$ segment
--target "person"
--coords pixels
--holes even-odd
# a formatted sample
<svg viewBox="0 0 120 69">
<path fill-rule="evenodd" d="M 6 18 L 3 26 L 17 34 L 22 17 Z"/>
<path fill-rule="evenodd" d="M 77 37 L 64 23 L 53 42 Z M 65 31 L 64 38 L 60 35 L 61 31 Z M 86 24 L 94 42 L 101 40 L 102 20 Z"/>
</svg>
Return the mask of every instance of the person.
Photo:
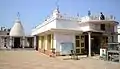
<svg viewBox="0 0 120 69">
<path fill-rule="evenodd" d="M 100 20 L 105 20 L 105 17 L 102 12 L 100 12 L 101 16 L 100 15 Z"/>
<path fill-rule="evenodd" d="M 91 15 L 91 11 L 89 10 L 88 12 L 88 16 L 90 16 Z"/>
</svg>

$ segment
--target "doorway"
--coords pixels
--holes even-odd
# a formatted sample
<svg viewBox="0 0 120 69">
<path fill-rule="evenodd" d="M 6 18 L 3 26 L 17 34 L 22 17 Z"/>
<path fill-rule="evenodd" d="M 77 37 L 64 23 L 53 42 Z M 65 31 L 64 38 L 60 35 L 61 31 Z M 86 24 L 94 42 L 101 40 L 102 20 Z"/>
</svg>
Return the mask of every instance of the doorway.
<svg viewBox="0 0 120 69">
<path fill-rule="evenodd" d="M 91 39 L 91 51 L 95 54 L 99 54 L 100 52 L 100 40 L 99 36 L 92 36 Z"/>
<path fill-rule="evenodd" d="M 15 37 L 14 40 L 14 48 L 22 48 L 20 42 L 20 37 Z"/>
<path fill-rule="evenodd" d="M 101 41 L 102 34 L 100 33 L 96 33 L 92 32 L 91 39 L 91 53 L 92 55 L 99 54 L 100 53 Z M 89 48 L 88 44 L 89 46 L 89 42 L 88 35 L 85 35 L 85 49 L 87 56 L 88 54 Z"/>
</svg>

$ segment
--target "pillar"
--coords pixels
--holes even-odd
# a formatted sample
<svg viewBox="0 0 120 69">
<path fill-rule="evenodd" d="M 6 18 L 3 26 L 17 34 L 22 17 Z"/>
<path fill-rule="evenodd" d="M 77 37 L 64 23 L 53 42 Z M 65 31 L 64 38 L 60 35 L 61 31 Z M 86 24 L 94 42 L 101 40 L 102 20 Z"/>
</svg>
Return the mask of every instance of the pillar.
<svg viewBox="0 0 120 69">
<path fill-rule="evenodd" d="M 12 48 L 13 42 L 11 35 L 10 37 L 10 43 L 9 48 Z"/>
<path fill-rule="evenodd" d="M 48 39 L 46 34 L 45 37 L 45 50 L 49 50 L 47 49 L 48 47 Z"/>
<path fill-rule="evenodd" d="M 12 47 L 14 47 L 14 38 L 16 37 L 12 37 Z"/>
<path fill-rule="evenodd" d="M 2 40 L 0 40 L 0 44 L 1 48 L 4 48 L 4 41 L 2 35 L 0 39 Z"/>
<path fill-rule="evenodd" d="M 23 36 L 22 41 L 22 48 L 26 47 L 25 46 L 25 36 Z"/>
<path fill-rule="evenodd" d="M 38 37 L 38 41 L 39 45 L 38 43 L 38 48 L 41 49 L 42 47 L 42 43 L 41 38 L 43 37 L 39 36 Z"/>
<path fill-rule="evenodd" d="M 34 49 L 36 49 L 36 42 L 37 44 L 36 40 L 36 36 L 34 36 Z"/>
<path fill-rule="evenodd" d="M 51 50 L 53 47 L 53 34 L 51 34 Z"/>
<path fill-rule="evenodd" d="M 91 32 L 88 32 L 88 37 L 89 43 L 88 44 L 89 46 L 88 49 L 89 47 L 88 56 L 91 57 Z"/>
</svg>

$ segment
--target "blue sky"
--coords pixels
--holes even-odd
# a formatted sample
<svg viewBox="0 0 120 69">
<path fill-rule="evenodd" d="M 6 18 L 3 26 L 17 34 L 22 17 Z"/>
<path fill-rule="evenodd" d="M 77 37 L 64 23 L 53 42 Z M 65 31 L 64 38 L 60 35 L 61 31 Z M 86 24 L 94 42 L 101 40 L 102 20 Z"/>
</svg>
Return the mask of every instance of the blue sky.
<svg viewBox="0 0 120 69">
<path fill-rule="evenodd" d="M 56 0 L 0 0 L 0 26 L 4 26 L 8 28 L 11 28 L 13 26 L 14 22 L 14 21 L 16 18 L 17 12 L 20 12 L 20 18 L 21 20 L 25 30 L 27 34 L 30 34 L 31 33 L 31 29 L 35 26 L 41 23 L 47 16 L 51 14 L 52 10 L 54 10 L 56 6 L 55 4 Z M 66 13 L 72 15 L 76 15 L 78 13 L 82 16 L 87 15 L 87 11 L 90 9 L 93 14 L 96 13 L 103 12 L 105 14 L 109 15 L 113 15 L 117 18 L 115 19 L 120 22 L 120 0 L 59 0 L 58 4 L 59 4 L 61 14 L 62 13 Z"/>
</svg>

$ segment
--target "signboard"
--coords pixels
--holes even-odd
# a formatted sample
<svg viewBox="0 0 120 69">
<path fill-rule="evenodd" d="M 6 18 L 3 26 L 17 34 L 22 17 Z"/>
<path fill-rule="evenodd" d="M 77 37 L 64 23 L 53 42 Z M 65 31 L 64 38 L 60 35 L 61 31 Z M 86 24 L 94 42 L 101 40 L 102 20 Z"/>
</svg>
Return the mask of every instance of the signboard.
<svg viewBox="0 0 120 69">
<path fill-rule="evenodd" d="M 71 50 L 75 50 L 74 49 L 73 43 L 61 43 L 60 48 L 60 54 L 62 55 L 66 55 L 71 54 Z"/>
</svg>

